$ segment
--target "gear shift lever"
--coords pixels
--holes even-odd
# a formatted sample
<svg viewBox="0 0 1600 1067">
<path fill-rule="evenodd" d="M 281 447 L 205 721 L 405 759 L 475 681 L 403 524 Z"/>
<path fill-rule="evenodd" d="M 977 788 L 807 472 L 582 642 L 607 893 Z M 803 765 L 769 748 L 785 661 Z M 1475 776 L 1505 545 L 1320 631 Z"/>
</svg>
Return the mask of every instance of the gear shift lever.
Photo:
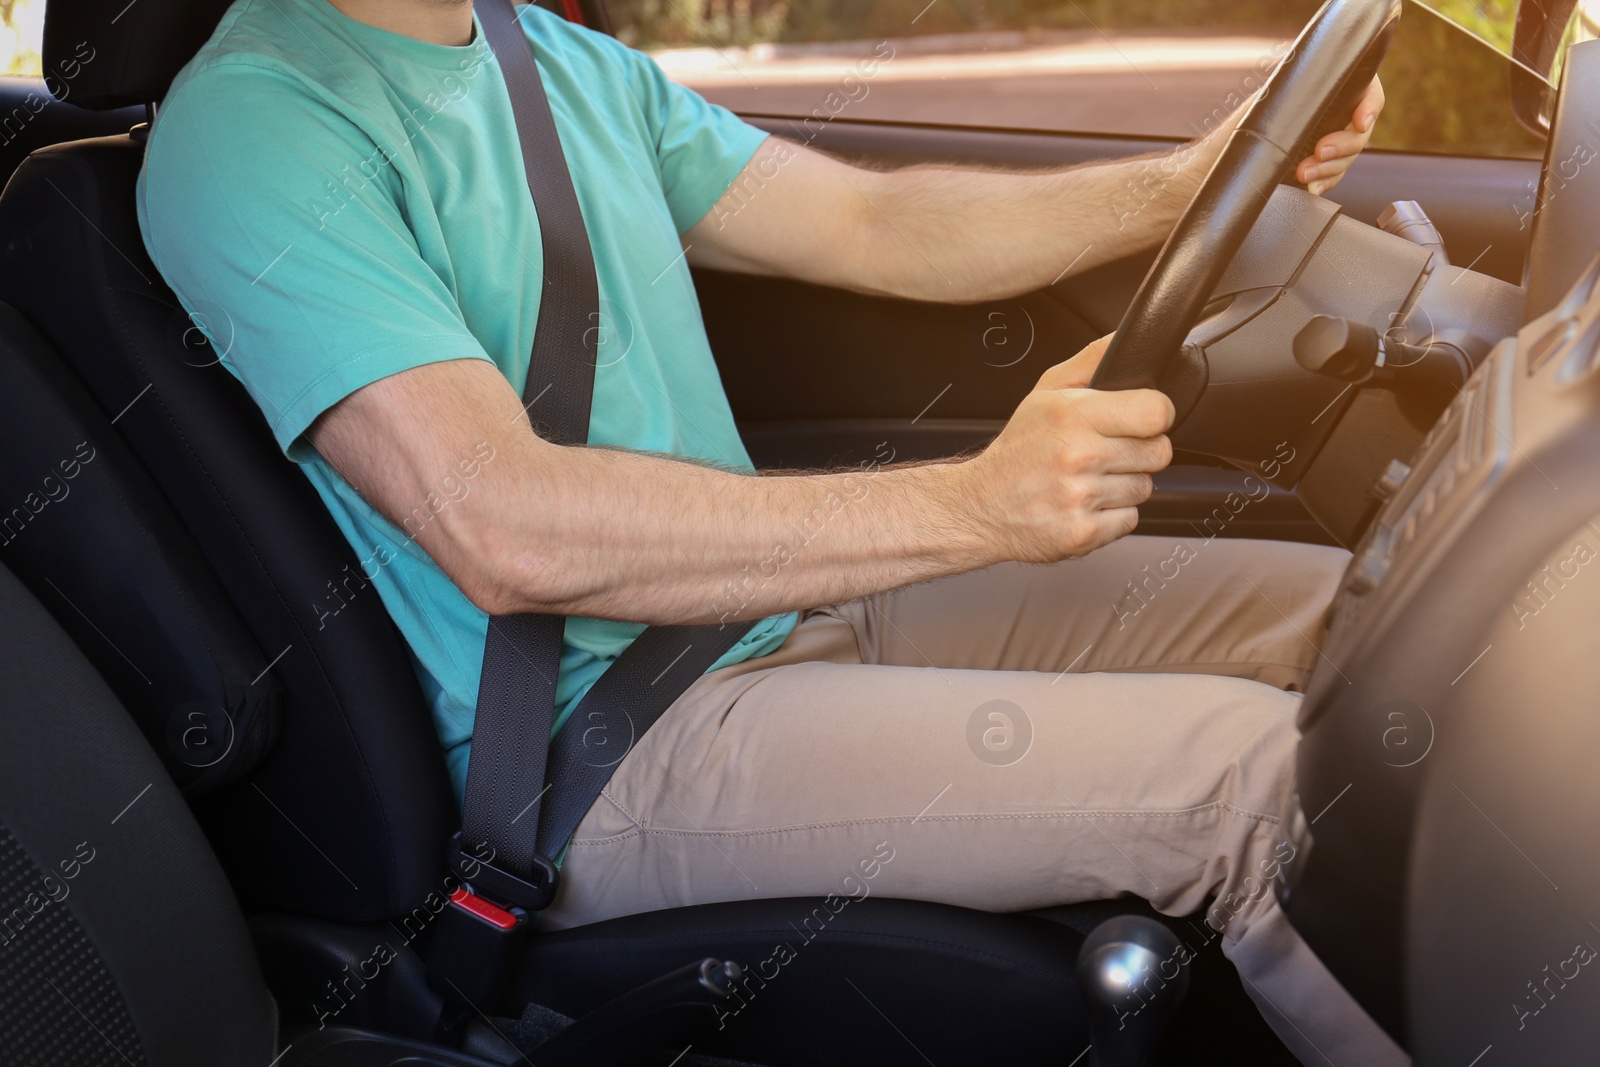
<svg viewBox="0 0 1600 1067">
<path fill-rule="evenodd" d="M 1165 1029 L 1182 1002 L 1187 989 L 1188 972 L 1180 941 L 1169 928 L 1148 917 L 1124 915 L 1103 922 L 1093 930 L 1079 951 L 1077 966 L 1080 988 L 1089 1012 L 1092 1041 L 1091 1063 L 1097 1067 L 1145 1067 L 1151 1061 Z"/>
</svg>

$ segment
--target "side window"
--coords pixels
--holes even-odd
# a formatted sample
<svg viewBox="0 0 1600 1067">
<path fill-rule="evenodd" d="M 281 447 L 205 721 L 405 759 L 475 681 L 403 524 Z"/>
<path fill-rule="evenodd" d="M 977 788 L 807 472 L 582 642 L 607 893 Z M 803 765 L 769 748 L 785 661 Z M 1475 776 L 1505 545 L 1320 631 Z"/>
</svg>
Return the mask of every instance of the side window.
<svg viewBox="0 0 1600 1067">
<path fill-rule="evenodd" d="M 1578 0 L 1557 50 L 1550 79 L 1551 83 L 1559 84 L 1567 49 L 1572 45 L 1600 39 L 1600 0 Z"/>
<path fill-rule="evenodd" d="M 45 0 L 0 0 L 0 75 L 39 77 L 42 71 L 41 50 Z"/>
<path fill-rule="evenodd" d="M 1509 103 L 1508 69 L 1517 0 L 1428 0 L 1428 4 L 1405 3 L 1400 26 L 1381 71 L 1389 101 L 1373 143 L 1379 147 L 1408 151 L 1542 159 L 1545 141 L 1519 126 Z"/>
<path fill-rule="evenodd" d="M 740 113 L 820 123 L 840 119 L 1164 138 L 1193 138 L 1216 111 L 1254 89 L 1321 4 L 1318 0 L 609 0 L 609 10 L 621 40 L 652 53 L 669 76 Z M 1540 157 L 1543 143 L 1516 125 L 1507 102 L 1506 57 L 1517 0 L 1429 0 L 1436 13 L 1409 1 L 1382 73 L 1390 101 L 1375 146 L 1408 151 Z M 1481 35 L 1475 40 L 1446 17 Z"/>
</svg>

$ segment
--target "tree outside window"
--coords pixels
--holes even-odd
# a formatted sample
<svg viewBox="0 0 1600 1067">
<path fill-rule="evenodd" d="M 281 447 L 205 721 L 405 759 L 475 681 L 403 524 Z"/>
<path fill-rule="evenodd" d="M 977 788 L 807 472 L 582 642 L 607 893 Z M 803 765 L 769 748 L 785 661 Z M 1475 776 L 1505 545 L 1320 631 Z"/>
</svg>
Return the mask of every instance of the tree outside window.
<svg viewBox="0 0 1600 1067">
<path fill-rule="evenodd" d="M 39 77 L 42 70 L 40 51 L 45 0 L 0 0 L 0 74 Z"/>
</svg>

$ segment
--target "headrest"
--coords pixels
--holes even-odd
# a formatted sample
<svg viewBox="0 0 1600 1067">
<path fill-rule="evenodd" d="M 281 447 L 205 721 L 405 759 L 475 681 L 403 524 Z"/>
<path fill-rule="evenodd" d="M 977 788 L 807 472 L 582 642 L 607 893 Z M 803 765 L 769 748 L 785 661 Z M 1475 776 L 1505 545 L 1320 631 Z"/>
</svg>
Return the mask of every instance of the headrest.
<svg viewBox="0 0 1600 1067">
<path fill-rule="evenodd" d="M 159 102 L 180 70 L 210 37 L 232 0 L 47 0 L 42 59 L 47 87 L 55 97 L 95 111 Z"/>
</svg>

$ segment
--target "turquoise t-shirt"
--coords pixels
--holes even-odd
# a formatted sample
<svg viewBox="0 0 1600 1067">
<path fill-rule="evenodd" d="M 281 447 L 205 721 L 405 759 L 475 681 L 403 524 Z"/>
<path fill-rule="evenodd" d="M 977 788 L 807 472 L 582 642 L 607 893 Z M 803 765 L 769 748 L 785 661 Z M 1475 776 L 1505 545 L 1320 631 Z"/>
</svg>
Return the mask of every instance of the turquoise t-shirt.
<svg viewBox="0 0 1600 1067">
<path fill-rule="evenodd" d="M 461 358 L 490 359 L 520 393 L 525 381 L 541 292 L 541 236 L 502 74 L 480 31 L 471 45 L 447 48 L 400 36 L 351 19 L 324 0 L 238 0 L 168 93 L 152 132 L 137 197 L 148 253 L 223 361 L 261 406 L 282 449 L 301 465 L 360 559 L 360 571 L 328 576 L 328 597 L 314 607 L 321 626 L 336 626 L 344 604 L 375 589 L 403 633 L 431 706 L 459 796 L 464 782 L 487 620 L 412 538 L 467 491 L 494 451 L 480 448 L 396 526 L 366 503 L 303 438 L 308 425 L 333 404 L 367 384 L 418 365 Z M 602 304 L 590 441 L 595 444 L 675 455 L 740 471 L 751 471 L 712 357 L 679 236 L 707 212 L 749 160 L 765 134 L 668 80 L 649 57 L 537 8 L 523 9 L 594 251 Z M 568 621 L 558 689 L 558 724 L 643 625 L 577 617 Z M 762 621 L 717 666 L 773 651 L 794 627 L 793 614 Z"/>
</svg>

